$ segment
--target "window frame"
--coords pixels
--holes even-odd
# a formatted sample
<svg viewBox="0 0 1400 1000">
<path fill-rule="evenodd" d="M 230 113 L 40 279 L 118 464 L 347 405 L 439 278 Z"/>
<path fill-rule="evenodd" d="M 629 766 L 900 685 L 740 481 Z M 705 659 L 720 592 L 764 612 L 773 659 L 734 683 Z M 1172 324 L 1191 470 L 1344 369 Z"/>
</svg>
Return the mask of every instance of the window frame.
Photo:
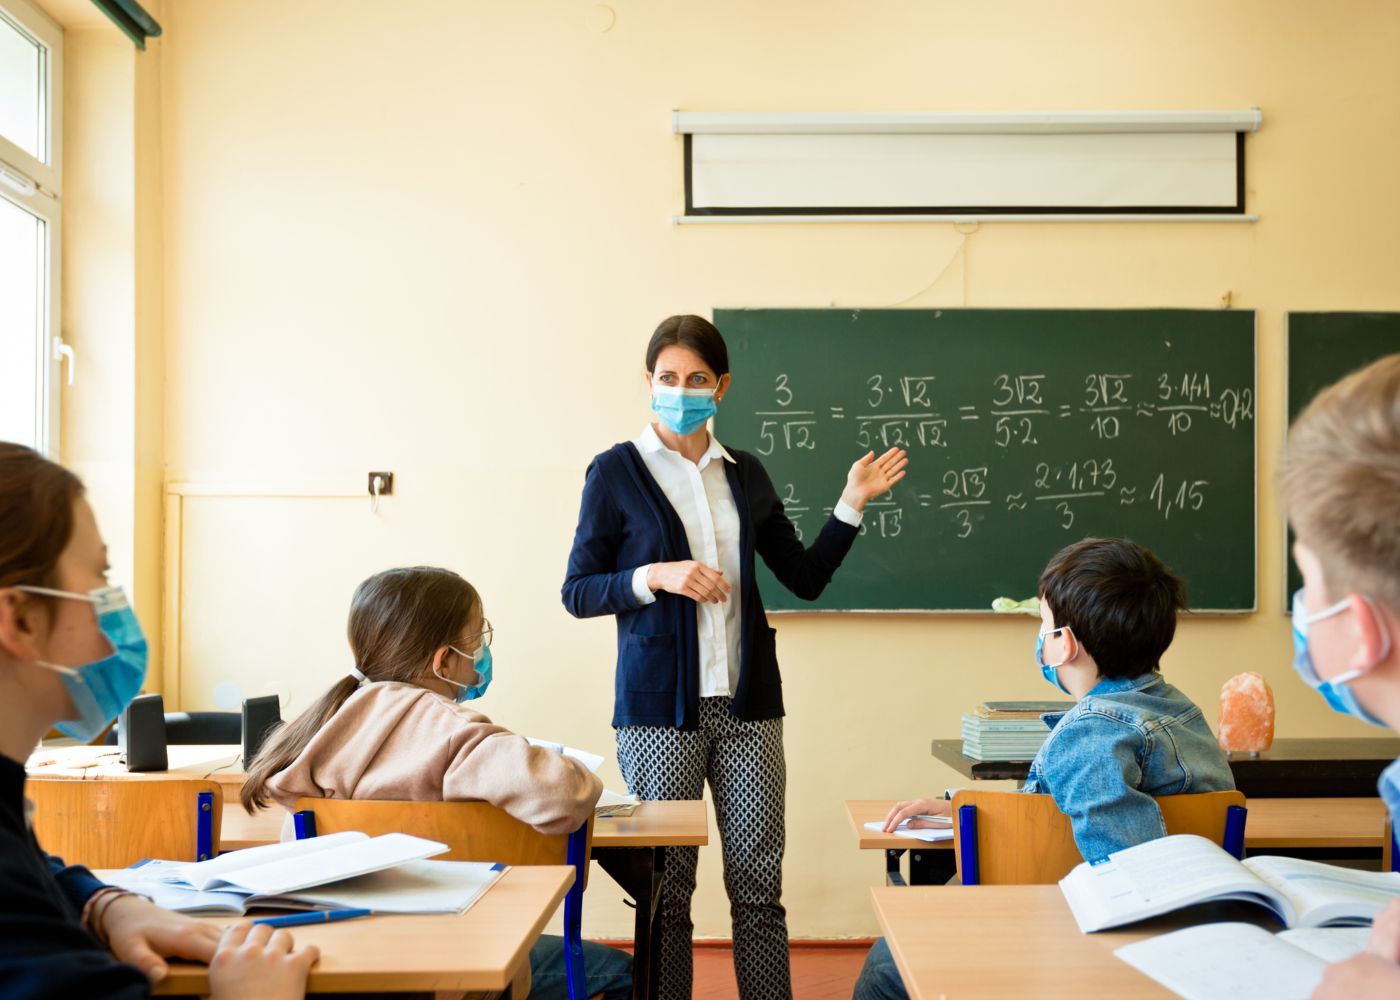
<svg viewBox="0 0 1400 1000">
<path fill-rule="evenodd" d="M 0 178 L 0 196 L 44 222 L 45 252 L 43 264 L 43 340 L 40 346 L 40 362 L 36 424 L 36 449 L 56 460 L 59 454 L 61 401 L 59 349 L 62 344 L 61 305 L 62 214 L 61 210 L 63 73 L 63 30 L 29 0 L 0 0 L 0 15 L 37 42 L 42 48 L 43 85 L 40 90 L 43 131 L 42 158 L 35 157 L 0 134 L 0 167 L 9 178 Z"/>
</svg>

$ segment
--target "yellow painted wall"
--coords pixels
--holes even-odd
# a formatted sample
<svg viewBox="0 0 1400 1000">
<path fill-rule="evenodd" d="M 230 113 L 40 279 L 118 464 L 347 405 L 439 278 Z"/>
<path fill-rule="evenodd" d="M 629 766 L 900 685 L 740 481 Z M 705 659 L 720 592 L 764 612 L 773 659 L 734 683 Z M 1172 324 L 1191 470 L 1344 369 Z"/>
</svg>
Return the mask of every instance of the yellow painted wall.
<svg viewBox="0 0 1400 1000">
<path fill-rule="evenodd" d="M 615 3 L 616 23 L 594 2 L 503 3 L 337 0 L 170 3 L 162 43 L 167 464 L 170 481 L 293 488 L 328 483 L 353 495 L 371 468 L 397 472 L 397 494 L 373 517 L 362 500 L 188 497 L 181 528 L 184 706 L 206 708 L 219 681 L 287 694 L 298 708 L 349 667 L 342 622 L 354 583 L 380 566 L 420 561 L 452 566 L 481 586 L 496 630 L 497 679 L 483 707 L 514 729 L 610 750 L 613 623 L 570 619 L 557 599 L 585 466 L 592 454 L 639 431 L 648 414 L 638 373 L 646 337 L 664 315 L 726 306 L 877 306 L 902 301 L 932 281 L 961 240 L 949 225 L 671 226 L 682 201 L 680 140 L 669 132 L 670 110 L 1264 109 L 1264 130 L 1248 138 L 1248 200 L 1258 225 L 983 225 L 944 277 L 909 306 L 1213 307 L 1225 291 L 1258 314 L 1259 614 L 1185 621 L 1164 670 L 1214 717 L 1218 685 L 1238 669 L 1259 669 L 1276 685 L 1281 735 L 1363 735 L 1294 681 L 1281 594 L 1281 521 L 1271 488 L 1283 435 L 1283 322 L 1286 309 L 1400 309 L 1394 273 L 1400 138 L 1388 125 L 1400 111 L 1400 8 L 1368 2 L 1073 2 Z M 789 835 L 785 893 L 795 937 L 874 934 L 866 887 L 878 881 L 879 857 L 856 854 L 841 800 L 939 791 L 956 777 L 929 759 L 928 739 L 956 734 L 958 714 L 982 699 L 1049 695 L 1030 659 L 1035 625 L 1026 619 L 785 617 L 777 625 L 788 700 Z M 696 933 L 729 935 L 716 846 L 703 853 Z M 590 891 L 590 934 L 627 936 L 631 918 L 604 877 Z"/>
</svg>

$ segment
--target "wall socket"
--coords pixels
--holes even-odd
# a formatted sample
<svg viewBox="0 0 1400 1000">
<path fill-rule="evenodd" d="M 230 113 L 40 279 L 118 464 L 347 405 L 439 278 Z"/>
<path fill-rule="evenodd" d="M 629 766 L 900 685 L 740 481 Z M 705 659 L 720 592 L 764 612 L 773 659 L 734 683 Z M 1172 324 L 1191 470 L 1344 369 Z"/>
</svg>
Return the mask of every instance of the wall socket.
<svg viewBox="0 0 1400 1000">
<path fill-rule="evenodd" d="M 369 471 L 367 478 L 367 492 L 373 497 L 376 493 L 375 486 L 377 478 L 379 482 L 378 496 L 388 496 L 393 494 L 394 475 L 393 471 Z"/>
</svg>

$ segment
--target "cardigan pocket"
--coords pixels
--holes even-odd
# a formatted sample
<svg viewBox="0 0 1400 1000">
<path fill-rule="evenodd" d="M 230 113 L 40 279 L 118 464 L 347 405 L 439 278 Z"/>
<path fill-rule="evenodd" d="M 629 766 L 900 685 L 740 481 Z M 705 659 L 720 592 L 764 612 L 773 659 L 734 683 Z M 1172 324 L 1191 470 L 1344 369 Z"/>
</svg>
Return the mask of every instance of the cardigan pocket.
<svg viewBox="0 0 1400 1000">
<path fill-rule="evenodd" d="M 676 688 L 677 658 L 676 639 L 674 634 L 650 635 L 632 634 L 627 637 L 621 661 L 623 688 L 630 691 L 651 692 L 673 692 Z"/>
</svg>

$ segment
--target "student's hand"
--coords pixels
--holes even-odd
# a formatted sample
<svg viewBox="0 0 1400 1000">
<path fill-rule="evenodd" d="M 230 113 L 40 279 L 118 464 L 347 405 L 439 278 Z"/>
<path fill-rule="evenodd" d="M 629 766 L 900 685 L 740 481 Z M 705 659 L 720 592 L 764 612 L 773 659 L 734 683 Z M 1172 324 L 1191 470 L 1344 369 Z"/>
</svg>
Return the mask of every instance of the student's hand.
<svg viewBox="0 0 1400 1000">
<path fill-rule="evenodd" d="M 872 451 L 858 459 L 850 468 L 845 488 L 840 498 L 857 511 L 862 511 L 868 501 L 888 491 L 905 476 L 905 468 L 908 463 L 907 452 L 898 448 L 891 448 L 877 458 Z"/>
<path fill-rule="evenodd" d="M 1343 962 L 1330 965 L 1326 968 L 1322 982 L 1312 995 L 1313 1000 L 1391 1000 L 1400 995 L 1400 966 L 1369 953 L 1363 952 Z"/>
<path fill-rule="evenodd" d="M 212 923 L 196 920 L 161 908 L 138 896 L 124 894 L 112 900 L 101 914 L 100 925 L 94 928 L 100 938 L 104 939 L 117 959 L 138 969 L 154 984 L 161 982 L 169 972 L 165 957 L 176 957 L 207 963 L 214 957 L 221 935 L 221 929 Z"/>
<path fill-rule="evenodd" d="M 262 924 L 241 921 L 227 928 L 210 965 L 210 1000 L 245 1000 L 252 997 L 261 1000 L 301 1000 L 305 994 L 307 977 L 311 968 L 319 959 L 319 950 L 311 945 L 295 948 L 292 936 L 284 929 L 274 929 Z"/>
<path fill-rule="evenodd" d="M 695 561 L 686 561 L 649 564 L 646 582 L 651 591 L 662 590 L 703 603 L 724 603 L 733 589 L 724 579 L 722 571 Z"/>
<path fill-rule="evenodd" d="M 897 802 L 888 813 L 883 826 L 883 832 L 892 833 L 906 819 L 910 820 L 908 828 L 917 829 L 943 827 L 947 824 L 936 824 L 928 821 L 911 819 L 911 817 L 923 815 L 944 816 L 951 816 L 951 803 L 945 799 L 918 799 Z"/>
<path fill-rule="evenodd" d="M 1400 963 L 1400 900 L 1395 900 L 1384 910 L 1375 917 L 1365 951 L 1391 963 Z"/>
</svg>

